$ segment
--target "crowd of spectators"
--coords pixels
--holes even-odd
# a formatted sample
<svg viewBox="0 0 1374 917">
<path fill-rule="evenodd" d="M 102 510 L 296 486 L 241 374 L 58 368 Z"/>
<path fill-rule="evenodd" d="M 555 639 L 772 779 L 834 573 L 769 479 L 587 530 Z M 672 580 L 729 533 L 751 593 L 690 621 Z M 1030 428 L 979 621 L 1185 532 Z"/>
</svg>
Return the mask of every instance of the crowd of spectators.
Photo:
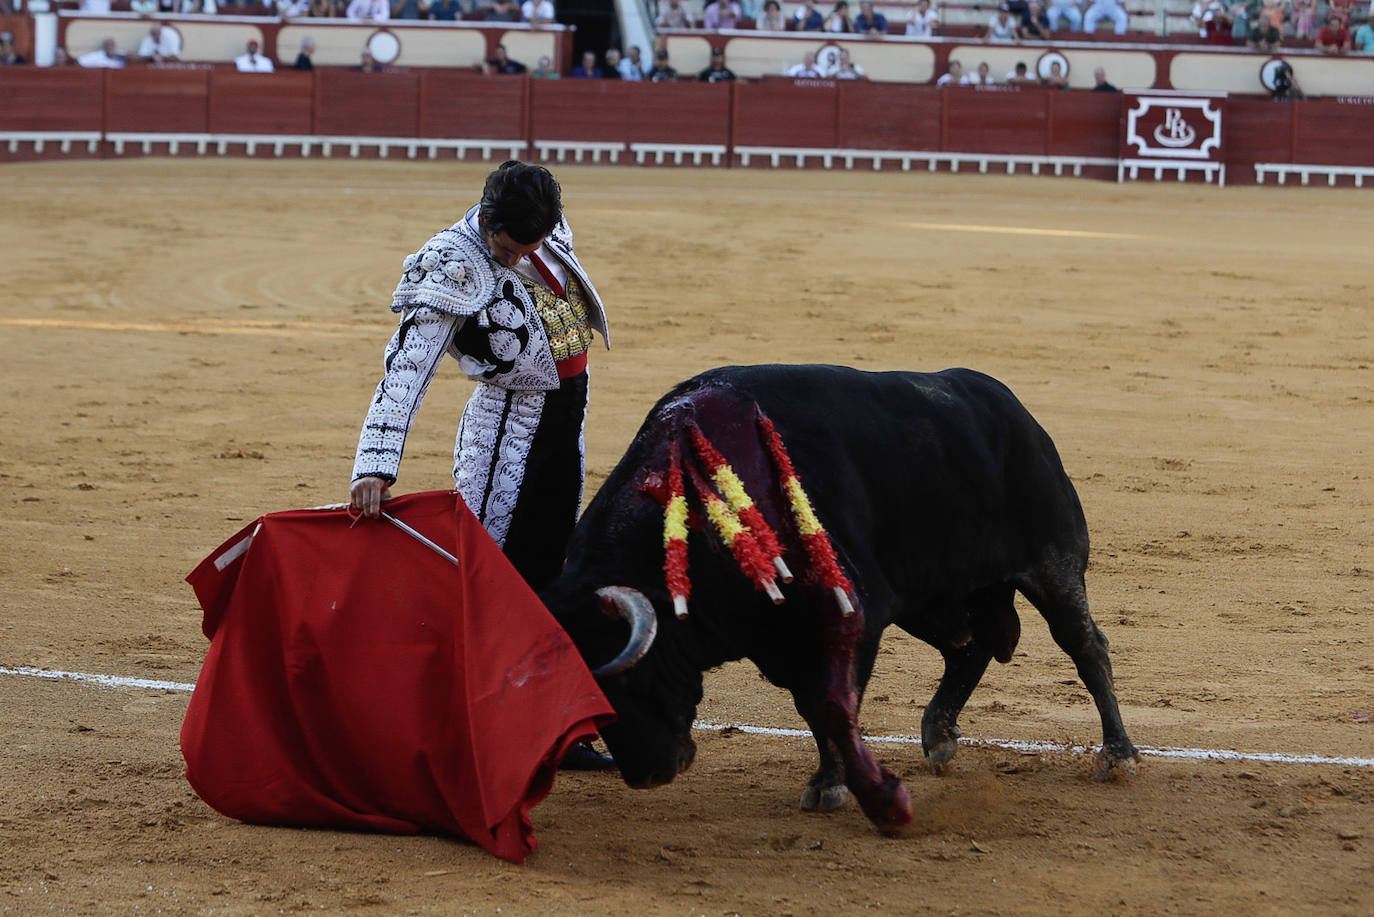
<svg viewBox="0 0 1374 917">
<path fill-rule="evenodd" d="M 1199 36 L 1210 45 L 1247 45 L 1258 50 L 1274 51 L 1286 37 L 1313 42 L 1313 47 L 1327 54 L 1374 53 L 1374 29 L 1370 25 L 1370 7 L 1366 4 L 1356 7 L 1355 0 L 1212 0 L 1197 0 L 1189 18 L 1197 26 Z M 1360 19 L 1363 23 L 1352 31 L 1353 24 Z"/>
<path fill-rule="evenodd" d="M 141 15 L 173 14 L 262 13 L 288 19 L 313 17 L 345 19 L 362 22 L 405 20 L 455 21 L 461 19 L 504 22 L 526 22 L 536 27 L 556 20 L 553 0 L 417 0 L 130 0 L 130 10 Z M 81 12 L 106 13 L 111 12 L 111 0 L 78 0 L 77 7 Z"/>
</svg>

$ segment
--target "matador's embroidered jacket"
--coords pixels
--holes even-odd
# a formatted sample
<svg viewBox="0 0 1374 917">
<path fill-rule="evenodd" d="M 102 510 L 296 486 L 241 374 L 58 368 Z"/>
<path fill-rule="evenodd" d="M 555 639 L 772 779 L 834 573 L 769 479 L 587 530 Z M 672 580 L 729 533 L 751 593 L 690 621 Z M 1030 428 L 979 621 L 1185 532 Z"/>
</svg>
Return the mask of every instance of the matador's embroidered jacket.
<svg viewBox="0 0 1374 917">
<path fill-rule="evenodd" d="M 512 392 L 541 393 L 559 388 L 560 380 L 548 331 L 520 274 L 493 261 L 475 226 L 474 207 L 462 221 L 435 234 L 420 250 L 404 258 L 402 277 L 393 296 L 392 311 L 401 313 L 400 324 L 385 350 L 385 372 L 363 424 L 352 477 L 375 476 L 396 480 L 408 430 L 445 352 L 452 355 L 472 380 Z M 601 335 L 608 350 L 610 345 L 603 302 L 574 254 L 572 231 L 563 219 L 545 242 L 579 286 L 587 304 L 587 324 Z M 480 385 L 473 401 L 491 396 Z M 464 449 L 461 429 L 455 456 Z"/>
</svg>

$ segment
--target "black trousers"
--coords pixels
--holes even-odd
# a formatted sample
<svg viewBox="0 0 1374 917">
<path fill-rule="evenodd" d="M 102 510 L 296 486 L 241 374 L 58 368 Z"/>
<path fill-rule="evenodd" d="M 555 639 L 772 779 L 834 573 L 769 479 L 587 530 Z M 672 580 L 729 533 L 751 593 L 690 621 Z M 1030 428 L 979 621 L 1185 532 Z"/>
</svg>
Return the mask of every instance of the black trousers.
<svg viewBox="0 0 1374 917">
<path fill-rule="evenodd" d="M 525 471 L 504 544 L 504 553 L 536 593 L 546 587 L 561 571 L 569 541 L 579 513 L 584 476 L 582 438 L 588 395 L 588 373 L 584 372 L 563 381 L 558 389 L 548 392 L 526 463 Z"/>
</svg>

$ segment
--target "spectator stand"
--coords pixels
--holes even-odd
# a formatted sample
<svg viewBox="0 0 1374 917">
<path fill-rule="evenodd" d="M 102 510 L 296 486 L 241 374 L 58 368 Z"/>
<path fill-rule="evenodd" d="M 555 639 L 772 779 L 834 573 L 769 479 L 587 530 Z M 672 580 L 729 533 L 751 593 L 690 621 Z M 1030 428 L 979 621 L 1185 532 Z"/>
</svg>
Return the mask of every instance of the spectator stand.
<svg viewBox="0 0 1374 917">
<path fill-rule="evenodd" d="M 541 56 L 549 56 L 557 69 L 566 70 L 571 64 L 572 28 L 554 23 L 535 29 L 524 23 L 436 22 L 417 20 L 389 20 L 383 23 L 356 22 L 339 18 L 279 19 L 274 15 L 233 15 L 234 7 L 222 7 L 217 15 L 172 15 L 144 18 L 130 12 L 91 14 L 63 10 L 59 15 L 57 42 L 74 58 L 99 46 L 104 37 L 114 38 L 120 50 L 134 51 L 154 20 L 172 26 L 182 35 L 182 62 L 230 66 L 249 40 L 259 41 L 263 54 L 275 61 L 278 67 L 291 67 L 304 37 L 313 37 L 318 45 L 313 59 L 316 66 L 357 67 L 363 50 L 372 49 L 379 63 L 391 69 L 478 67 L 493 56 L 496 43 L 505 43 L 510 57 L 532 66 Z"/>
</svg>

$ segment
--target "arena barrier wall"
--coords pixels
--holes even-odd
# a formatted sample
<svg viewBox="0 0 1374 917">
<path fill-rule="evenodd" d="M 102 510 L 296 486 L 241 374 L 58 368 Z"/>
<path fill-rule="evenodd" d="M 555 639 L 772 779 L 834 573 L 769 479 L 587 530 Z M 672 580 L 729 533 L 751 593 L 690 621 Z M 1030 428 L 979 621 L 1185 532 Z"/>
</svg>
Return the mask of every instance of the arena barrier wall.
<svg viewBox="0 0 1374 917">
<path fill-rule="evenodd" d="M 756 82 L 655 84 L 485 76 L 466 71 L 424 69 L 381 74 L 326 67 L 309 73 L 241 74 L 226 68 L 131 67 L 120 70 L 19 67 L 0 70 L 0 160 L 86 155 L 264 155 L 419 156 L 491 160 L 513 155 L 553 162 L 595 162 L 691 165 L 1005 171 L 1110 176 L 1125 155 L 1122 128 L 1132 95 L 1000 86 L 996 91 L 863 81 L 764 79 Z M 1339 184 L 1361 184 L 1374 173 L 1374 98 L 1356 97 L 1279 103 L 1257 98 L 1216 96 L 1211 103 L 1224 116 L 1220 157 L 1229 183 L 1320 179 Z"/>
</svg>

